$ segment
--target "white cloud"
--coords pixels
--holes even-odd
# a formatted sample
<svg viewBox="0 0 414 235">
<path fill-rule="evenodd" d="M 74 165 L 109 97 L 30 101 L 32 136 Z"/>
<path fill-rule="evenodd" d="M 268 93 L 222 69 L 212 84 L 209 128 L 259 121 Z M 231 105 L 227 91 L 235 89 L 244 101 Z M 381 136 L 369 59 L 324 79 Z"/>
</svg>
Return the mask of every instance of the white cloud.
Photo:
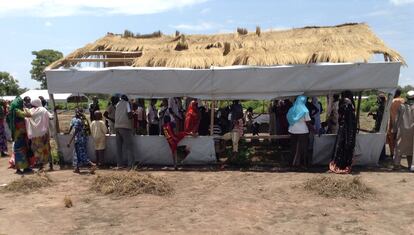
<svg viewBox="0 0 414 235">
<path fill-rule="evenodd" d="M 212 10 L 209 8 L 205 8 L 201 10 L 200 13 L 201 14 L 206 14 L 210 12 Z"/>
<path fill-rule="evenodd" d="M 367 13 L 365 16 L 370 17 L 385 16 L 393 14 L 388 10 L 377 10 L 379 11 L 375 11 Z"/>
<path fill-rule="evenodd" d="M 49 21 L 47 21 L 43 24 L 47 27 L 51 27 L 53 24 Z"/>
<path fill-rule="evenodd" d="M 153 14 L 167 11 L 172 9 L 176 9 L 201 3 L 208 1 L 209 0 L 20 0 L 16 1 L 0 0 L 0 16 L 18 15 L 27 16 L 27 15 L 39 17 L 55 17 L 79 15 L 106 15 L 111 14 L 134 15 Z"/>
<path fill-rule="evenodd" d="M 169 26 L 175 29 L 184 30 L 195 31 L 199 31 L 208 30 L 214 28 L 218 27 L 217 26 L 216 24 L 208 22 L 200 22 L 202 23 L 194 24 L 181 24 L 173 26 Z"/>
<path fill-rule="evenodd" d="M 414 3 L 414 0 L 390 0 L 390 4 L 391 3 L 394 5 L 398 5 L 396 6 L 403 5 L 413 3 Z"/>
</svg>

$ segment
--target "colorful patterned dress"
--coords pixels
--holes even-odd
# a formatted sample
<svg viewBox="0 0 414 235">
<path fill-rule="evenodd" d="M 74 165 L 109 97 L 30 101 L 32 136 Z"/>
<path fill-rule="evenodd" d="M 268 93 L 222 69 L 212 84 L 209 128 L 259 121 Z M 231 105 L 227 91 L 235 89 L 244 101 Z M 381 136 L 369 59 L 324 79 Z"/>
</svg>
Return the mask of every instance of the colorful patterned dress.
<svg viewBox="0 0 414 235">
<path fill-rule="evenodd" d="M 87 149 L 88 137 L 85 130 L 84 122 L 81 119 L 74 117 L 71 122 L 71 126 L 74 130 L 74 136 L 75 134 L 74 142 L 75 146 L 73 156 L 73 165 L 74 167 L 78 167 L 90 165 L 90 161 L 87 154 Z"/>
<path fill-rule="evenodd" d="M 31 139 L 31 146 L 34 156 L 36 160 L 37 164 L 44 164 L 48 162 L 48 160 L 50 152 L 50 142 L 49 133 L 46 133 L 46 134 L 40 137 L 35 137 Z"/>
<path fill-rule="evenodd" d="M 30 160 L 33 160 L 31 155 L 32 155 L 30 151 L 29 152 L 29 147 L 26 129 L 23 111 L 17 110 L 16 113 L 15 125 L 15 129 L 14 133 L 12 133 L 14 137 L 14 141 L 13 150 L 15 168 L 18 169 L 25 169 L 34 164 L 35 163 Z"/>
</svg>

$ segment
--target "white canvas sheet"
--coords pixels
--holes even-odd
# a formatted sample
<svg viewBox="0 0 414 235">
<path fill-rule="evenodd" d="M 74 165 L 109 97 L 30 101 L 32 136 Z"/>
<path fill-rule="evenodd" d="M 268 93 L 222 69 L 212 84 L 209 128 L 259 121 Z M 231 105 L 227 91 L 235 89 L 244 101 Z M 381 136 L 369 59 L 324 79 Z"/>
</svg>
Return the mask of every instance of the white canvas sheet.
<svg viewBox="0 0 414 235">
<path fill-rule="evenodd" d="M 205 99 L 271 99 L 279 97 L 293 96 L 305 93 L 309 95 L 324 94 L 348 89 L 355 91 L 367 89 L 377 89 L 388 90 L 397 87 L 401 63 L 363 63 L 359 64 L 343 63 L 327 63 L 321 64 L 262 67 L 238 66 L 204 69 L 143 68 L 125 67 L 64 69 L 46 70 L 49 90 L 50 93 L 72 92 L 113 94 L 114 93 L 134 94 L 145 98 L 154 97 L 160 97 L 187 96 Z"/>
<path fill-rule="evenodd" d="M 152 165 L 173 165 L 173 159 L 172 154 L 167 142 L 163 136 L 134 136 L 134 144 L 135 160 L 143 164 Z M 216 162 L 216 159 L 214 147 L 214 141 L 212 137 L 202 136 L 196 137 L 198 138 L 187 137 L 180 142 L 179 146 L 185 145 L 190 149 L 190 153 L 182 163 L 186 165 L 196 165 L 207 164 Z M 105 153 L 105 163 L 116 164 L 117 155 L 116 144 L 116 136 L 107 136 L 107 147 Z M 66 147 L 72 135 L 58 135 L 58 139 L 64 159 L 65 163 L 72 163 L 73 151 L 73 145 L 69 148 Z M 88 154 L 91 160 L 95 162 L 95 154 L 93 138 L 89 138 L 88 147 Z"/>
<path fill-rule="evenodd" d="M 359 133 L 356 138 L 355 157 L 355 165 L 366 166 L 377 166 L 381 152 L 385 142 L 386 137 L 384 133 Z M 322 135 L 321 137 L 315 136 L 314 140 L 314 144 L 312 164 L 319 165 L 326 165 L 330 162 L 334 147 L 336 135 Z"/>
</svg>

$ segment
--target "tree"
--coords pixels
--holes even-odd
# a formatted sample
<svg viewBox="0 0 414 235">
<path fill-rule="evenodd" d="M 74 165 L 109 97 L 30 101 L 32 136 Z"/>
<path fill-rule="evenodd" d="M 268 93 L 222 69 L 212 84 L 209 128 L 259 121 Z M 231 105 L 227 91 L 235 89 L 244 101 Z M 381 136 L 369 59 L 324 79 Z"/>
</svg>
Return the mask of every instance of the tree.
<svg viewBox="0 0 414 235">
<path fill-rule="evenodd" d="M 18 95 L 22 93 L 23 89 L 20 88 L 18 84 L 18 80 L 17 80 L 7 72 L 0 72 L 0 95 L 3 96 L 8 96 L 6 95 L 14 96 Z"/>
<path fill-rule="evenodd" d="M 41 89 L 47 89 L 47 85 L 46 76 L 44 71 L 47 66 L 63 57 L 63 55 L 61 52 L 49 49 L 46 49 L 38 51 L 33 51 L 32 54 L 33 55 L 37 57 L 32 61 L 32 68 L 30 72 L 31 74 L 31 78 L 41 83 Z"/>
</svg>

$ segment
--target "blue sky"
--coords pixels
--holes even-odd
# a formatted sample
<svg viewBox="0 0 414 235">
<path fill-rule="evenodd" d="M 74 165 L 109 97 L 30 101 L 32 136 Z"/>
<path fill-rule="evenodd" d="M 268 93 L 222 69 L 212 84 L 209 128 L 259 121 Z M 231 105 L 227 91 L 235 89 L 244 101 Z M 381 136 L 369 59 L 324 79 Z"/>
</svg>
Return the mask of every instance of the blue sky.
<svg viewBox="0 0 414 235">
<path fill-rule="evenodd" d="M 30 73 L 32 56 L 30 51 L 45 49 L 53 49 L 61 51 L 66 54 L 78 48 L 103 36 L 108 32 L 120 33 L 127 29 L 134 32 L 147 33 L 159 30 L 167 34 L 172 33 L 176 30 L 187 34 L 198 33 L 234 32 L 237 27 L 245 27 L 253 30 L 258 24 L 263 29 L 282 29 L 312 25 L 333 25 L 348 22 L 365 22 L 369 24 L 376 34 L 380 36 L 388 46 L 400 52 L 406 60 L 409 66 L 402 69 L 400 77 L 400 85 L 414 84 L 414 0 L 294 0 L 286 1 L 264 0 L 114 0 L 0 0 L 0 27 L 1 31 L 0 44 L 0 71 L 7 71 L 20 81 L 21 86 L 34 89 L 40 85 L 30 78 Z"/>
</svg>

